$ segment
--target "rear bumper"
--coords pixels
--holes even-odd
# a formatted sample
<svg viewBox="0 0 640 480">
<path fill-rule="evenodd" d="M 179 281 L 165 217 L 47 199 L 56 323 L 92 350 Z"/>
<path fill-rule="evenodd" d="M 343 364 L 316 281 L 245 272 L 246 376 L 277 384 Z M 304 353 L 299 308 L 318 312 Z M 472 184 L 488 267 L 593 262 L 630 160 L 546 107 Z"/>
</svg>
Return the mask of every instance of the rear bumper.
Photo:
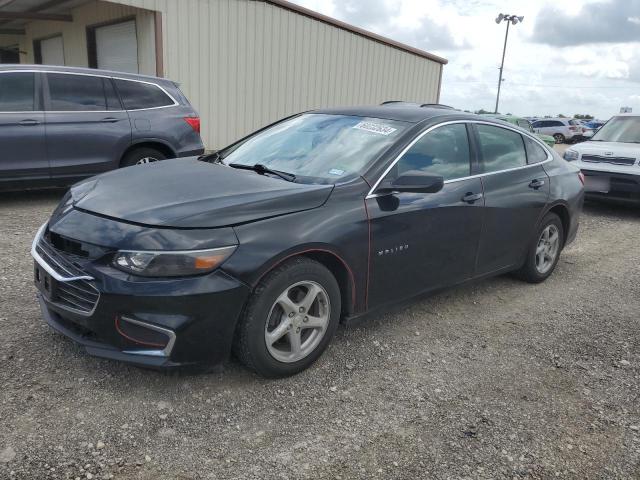
<svg viewBox="0 0 640 480">
<path fill-rule="evenodd" d="M 585 195 L 589 199 L 597 199 L 608 200 L 626 203 L 631 203 L 635 204 L 640 203 L 640 175 L 618 173 L 597 171 L 595 170 L 581 169 L 588 184 L 590 178 L 594 178 L 608 180 L 610 186 L 608 192 L 586 191 Z"/>
</svg>

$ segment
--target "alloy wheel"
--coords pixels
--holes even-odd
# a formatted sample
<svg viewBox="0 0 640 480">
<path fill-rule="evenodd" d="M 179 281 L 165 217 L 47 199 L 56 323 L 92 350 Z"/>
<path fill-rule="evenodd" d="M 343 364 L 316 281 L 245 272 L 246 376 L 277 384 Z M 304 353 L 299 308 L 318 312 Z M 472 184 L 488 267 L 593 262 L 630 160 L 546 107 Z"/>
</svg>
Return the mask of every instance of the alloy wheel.
<svg viewBox="0 0 640 480">
<path fill-rule="evenodd" d="M 156 162 L 159 160 L 153 157 L 144 157 L 142 158 L 136 162 L 136 165 L 146 164 Z"/>
<path fill-rule="evenodd" d="M 536 270 L 541 274 L 545 274 L 554 266 L 559 250 L 559 245 L 560 235 L 556 225 L 550 224 L 542 232 L 537 245 L 536 252 Z"/>
<path fill-rule="evenodd" d="M 301 360 L 311 354 L 320 343 L 326 332 L 329 324 L 331 311 L 329 297 L 326 290 L 318 283 L 311 281 L 303 281 L 289 286 L 276 300 L 270 310 L 265 327 L 264 337 L 267 348 L 272 357 L 281 362 L 290 363 Z"/>
</svg>

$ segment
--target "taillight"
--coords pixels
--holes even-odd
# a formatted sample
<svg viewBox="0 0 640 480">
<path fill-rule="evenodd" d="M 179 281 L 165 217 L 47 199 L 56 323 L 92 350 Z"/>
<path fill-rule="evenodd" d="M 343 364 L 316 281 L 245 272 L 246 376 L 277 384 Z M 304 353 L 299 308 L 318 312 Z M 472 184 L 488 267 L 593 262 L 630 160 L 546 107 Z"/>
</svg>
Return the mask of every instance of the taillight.
<svg viewBox="0 0 640 480">
<path fill-rule="evenodd" d="M 584 187 L 585 184 L 585 177 L 583 173 L 582 172 L 578 172 L 578 177 Z"/>
<path fill-rule="evenodd" d="M 573 126 L 569 127 L 569 130 L 574 131 L 578 130 L 577 129 L 577 127 Z"/>
<path fill-rule="evenodd" d="M 200 133 L 201 129 L 201 122 L 199 117 L 184 117 L 185 122 L 189 124 L 196 133 Z"/>
</svg>

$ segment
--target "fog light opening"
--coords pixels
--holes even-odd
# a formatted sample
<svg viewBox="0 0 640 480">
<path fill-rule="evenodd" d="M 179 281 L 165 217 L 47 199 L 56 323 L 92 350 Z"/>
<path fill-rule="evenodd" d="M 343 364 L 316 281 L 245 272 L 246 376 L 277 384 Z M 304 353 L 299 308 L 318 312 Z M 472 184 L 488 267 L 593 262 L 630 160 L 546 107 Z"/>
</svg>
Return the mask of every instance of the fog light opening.
<svg viewBox="0 0 640 480">
<path fill-rule="evenodd" d="M 141 346 L 159 349 L 163 349 L 167 348 L 172 339 L 168 330 L 125 317 L 116 316 L 115 323 L 115 327 L 119 334 L 127 340 Z"/>
</svg>

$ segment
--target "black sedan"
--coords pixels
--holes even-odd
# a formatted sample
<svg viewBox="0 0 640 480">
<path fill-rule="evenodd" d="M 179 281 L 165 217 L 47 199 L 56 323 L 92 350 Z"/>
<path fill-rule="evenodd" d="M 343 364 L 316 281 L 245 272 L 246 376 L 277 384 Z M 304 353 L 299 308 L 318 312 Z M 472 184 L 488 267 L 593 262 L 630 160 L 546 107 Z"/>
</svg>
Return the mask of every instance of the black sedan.
<svg viewBox="0 0 640 480">
<path fill-rule="evenodd" d="M 504 123 L 443 108 L 391 103 L 384 106 L 320 110 L 289 117 L 207 157 L 160 162 L 107 173 L 75 185 L 36 235 L 32 249 L 39 300 L 48 325 L 84 346 L 90 354 L 153 368 L 221 364 L 233 350 L 242 362 L 264 376 L 286 376 L 304 370 L 323 353 L 340 322 L 409 297 L 475 279 L 513 272 L 528 282 L 542 282 L 553 272 L 563 248 L 575 238 L 584 195 L 581 172 L 528 133 Z"/>
</svg>

